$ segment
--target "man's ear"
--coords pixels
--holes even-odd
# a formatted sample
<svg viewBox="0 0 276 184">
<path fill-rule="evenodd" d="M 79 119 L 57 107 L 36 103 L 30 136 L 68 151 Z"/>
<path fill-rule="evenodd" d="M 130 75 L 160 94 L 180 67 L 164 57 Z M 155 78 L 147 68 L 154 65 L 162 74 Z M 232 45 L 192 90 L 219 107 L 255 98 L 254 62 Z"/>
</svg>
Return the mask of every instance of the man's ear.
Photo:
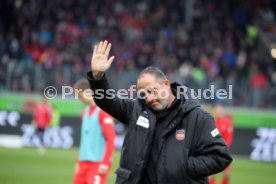
<svg viewBox="0 0 276 184">
<path fill-rule="evenodd" d="M 170 81 L 168 80 L 164 80 L 164 82 L 165 86 L 170 87 Z"/>
</svg>

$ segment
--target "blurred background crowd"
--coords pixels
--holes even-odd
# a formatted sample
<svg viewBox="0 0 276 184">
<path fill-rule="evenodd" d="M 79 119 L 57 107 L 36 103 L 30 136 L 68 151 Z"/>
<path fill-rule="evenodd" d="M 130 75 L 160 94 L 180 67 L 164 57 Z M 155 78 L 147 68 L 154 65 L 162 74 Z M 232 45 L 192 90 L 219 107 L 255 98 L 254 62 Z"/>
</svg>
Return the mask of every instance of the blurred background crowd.
<svg viewBox="0 0 276 184">
<path fill-rule="evenodd" d="M 116 57 L 108 76 L 113 79 L 112 86 L 125 89 L 136 83 L 137 76 L 142 69 L 150 65 L 158 67 L 166 73 L 170 80 L 176 81 L 195 89 L 204 89 L 213 84 L 218 88 L 228 89 L 227 85 L 233 85 L 233 100 L 223 100 L 224 105 L 261 108 L 271 108 L 276 107 L 276 60 L 276 54 L 271 43 L 276 42 L 275 6 L 273 1 L 265 0 L 261 1 L 255 0 L 232 1 L 208 0 L 190 1 L 170 0 L 117 1 L 113 0 L 92 1 L 80 0 L 7 0 L 0 2 L 0 86 L 1 92 L 42 93 L 45 87 L 50 85 L 58 88 L 60 93 L 62 84 L 72 86 L 79 78 L 83 78 L 90 69 L 90 62 L 93 45 L 105 39 L 113 44 L 112 53 Z"/>
</svg>

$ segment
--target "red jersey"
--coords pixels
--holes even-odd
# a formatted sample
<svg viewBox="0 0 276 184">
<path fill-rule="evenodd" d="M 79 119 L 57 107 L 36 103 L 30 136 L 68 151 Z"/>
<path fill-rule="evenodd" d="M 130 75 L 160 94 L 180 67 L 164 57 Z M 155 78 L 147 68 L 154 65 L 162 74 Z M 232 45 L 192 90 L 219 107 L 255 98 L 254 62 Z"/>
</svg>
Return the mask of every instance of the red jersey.
<svg viewBox="0 0 276 184">
<path fill-rule="evenodd" d="M 232 143 L 233 135 L 233 122 L 231 117 L 229 116 L 223 116 L 223 117 L 219 119 L 217 118 L 215 118 L 216 127 L 217 127 L 220 133 L 224 139 L 226 143 L 227 146 L 230 147 Z"/>
<path fill-rule="evenodd" d="M 37 127 L 40 128 L 44 129 L 45 128 L 50 124 L 51 118 L 51 111 L 52 111 L 50 106 L 47 104 L 40 104 L 36 106 L 34 112 L 34 120 Z"/>
</svg>

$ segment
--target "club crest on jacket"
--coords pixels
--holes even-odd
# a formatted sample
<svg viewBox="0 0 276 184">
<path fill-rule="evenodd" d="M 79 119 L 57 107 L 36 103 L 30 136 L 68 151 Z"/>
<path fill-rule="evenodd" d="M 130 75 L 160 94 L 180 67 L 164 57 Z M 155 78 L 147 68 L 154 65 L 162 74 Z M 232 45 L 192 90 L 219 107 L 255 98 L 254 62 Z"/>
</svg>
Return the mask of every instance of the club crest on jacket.
<svg viewBox="0 0 276 184">
<path fill-rule="evenodd" d="M 185 130 L 183 129 L 179 129 L 181 130 L 176 130 L 176 135 L 175 135 L 177 140 L 182 141 L 180 140 L 184 140 L 185 136 Z"/>
</svg>

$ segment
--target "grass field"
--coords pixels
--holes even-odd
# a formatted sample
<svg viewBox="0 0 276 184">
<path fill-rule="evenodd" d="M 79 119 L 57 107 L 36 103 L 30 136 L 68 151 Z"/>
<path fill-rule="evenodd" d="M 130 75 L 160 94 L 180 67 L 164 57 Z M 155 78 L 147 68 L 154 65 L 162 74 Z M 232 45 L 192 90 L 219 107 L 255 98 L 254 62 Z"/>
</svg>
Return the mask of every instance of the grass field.
<svg viewBox="0 0 276 184">
<path fill-rule="evenodd" d="M 0 184 L 68 184 L 72 183 L 75 165 L 77 160 L 78 150 L 76 149 L 65 150 L 57 149 L 48 149 L 44 155 L 39 155 L 36 149 L 32 148 L 18 149 L 10 149 L 0 148 Z M 243 158 L 235 157 L 232 166 L 231 184 L 271 184 L 276 182 L 276 164 L 274 163 L 253 162 Z M 111 173 L 109 177 L 108 184 L 113 184 L 115 180 L 114 170 L 118 167 L 119 157 L 119 152 L 116 152 L 114 160 L 114 164 Z"/>
</svg>

